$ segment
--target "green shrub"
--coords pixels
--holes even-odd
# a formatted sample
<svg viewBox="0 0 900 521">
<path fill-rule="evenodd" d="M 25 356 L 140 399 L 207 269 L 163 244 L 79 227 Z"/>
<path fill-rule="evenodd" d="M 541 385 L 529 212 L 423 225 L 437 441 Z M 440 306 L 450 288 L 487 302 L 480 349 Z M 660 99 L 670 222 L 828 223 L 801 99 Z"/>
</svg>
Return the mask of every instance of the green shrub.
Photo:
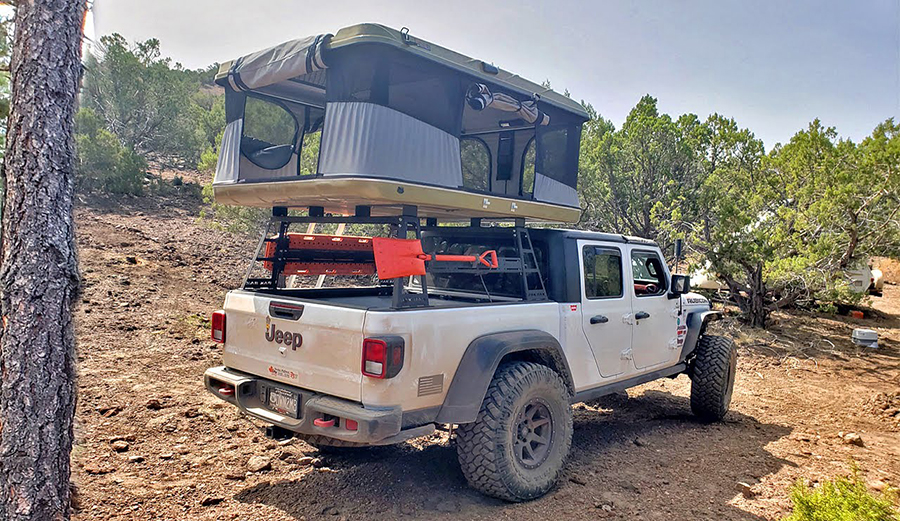
<svg viewBox="0 0 900 521">
<path fill-rule="evenodd" d="M 202 172 L 214 172 L 216 168 L 218 156 L 215 148 L 211 147 L 207 147 L 201 154 L 197 165 L 197 169 Z"/>
<path fill-rule="evenodd" d="M 216 228 L 229 231 L 255 234 L 260 232 L 271 214 L 268 209 L 222 205 L 215 201 L 212 182 L 203 186 L 202 192 L 203 200 L 208 206 L 200 211 L 200 221 Z M 224 132 L 220 131 L 215 138 L 215 146 L 209 146 L 203 151 L 198 162 L 198 170 L 212 178 L 216 169 L 218 156 L 217 152 L 220 147 Z"/>
<path fill-rule="evenodd" d="M 75 169 L 79 187 L 88 190 L 96 190 L 109 193 L 139 195 L 143 194 L 143 185 L 148 165 L 144 158 L 121 144 L 115 135 L 104 128 L 98 116 L 91 109 L 81 108 L 76 115 L 76 165 Z"/>
<path fill-rule="evenodd" d="M 224 99 L 213 89 L 201 89 L 200 76 L 208 73 L 188 70 L 161 54 L 159 42 L 156 38 L 130 43 L 121 35 L 113 34 L 101 37 L 99 47 L 104 50 L 101 56 L 89 55 L 85 57 L 86 69 L 81 96 L 83 106 L 94 110 L 106 129 L 112 132 L 123 145 L 164 165 L 193 167 L 197 162 L 200 154 L 224 124 Z"/>
<path fill-rule="evenodd" d="M 215 202 L 212 182 L 202 187 L 203 201 L 209 206 L 200 211 L 200 221 L 216 228 L 229 231 L 255 234 L 260 233 L 270 215 L 270 210 L 261 208 L 223 205 Z"/>
<path fill-rule="evenodd" d="M 860 477 L 858 469 L 854 467 L 850 477 L 840 477 L 832 481 L 828 479 L 815 489 L 802 481 L 796 482 L 791 491 L 791 499 L 794 506 L 793 513 L 782 521 L 900 521 L 900 515 L 894 506 L 897 499 L 896 490 L 890 489 L 879 495 L 870 493 Z"/>
</svg>

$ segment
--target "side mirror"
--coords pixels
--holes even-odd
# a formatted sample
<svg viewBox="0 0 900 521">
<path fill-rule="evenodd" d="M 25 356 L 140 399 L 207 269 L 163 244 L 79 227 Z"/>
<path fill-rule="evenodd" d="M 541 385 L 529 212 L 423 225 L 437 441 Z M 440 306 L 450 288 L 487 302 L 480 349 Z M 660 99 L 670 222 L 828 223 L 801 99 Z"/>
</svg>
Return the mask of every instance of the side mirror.
<svg viewBox="0 0 900 521">
<path fill-rule="evenodd" d="M 686 275 L 672 275 L 671 280 L 671 289 L 669 293 L 669 298 L 673 299 L 690 291 L 690 278 Z"/>
</svg>

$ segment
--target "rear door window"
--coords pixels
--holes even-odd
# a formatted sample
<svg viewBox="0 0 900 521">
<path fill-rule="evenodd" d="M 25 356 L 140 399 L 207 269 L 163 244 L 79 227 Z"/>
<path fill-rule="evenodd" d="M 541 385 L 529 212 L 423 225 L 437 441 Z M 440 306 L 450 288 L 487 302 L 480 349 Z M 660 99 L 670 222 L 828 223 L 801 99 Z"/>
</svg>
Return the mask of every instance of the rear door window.
<svg viewBox="0 0 900 521">
<path fill-rule="evenodd" d="M 616 248 L 588 245 L 583 247 L 583 261 L 585 296 L 590 299 L 623 297 L 623 285 L 621 252 Z"/>
</svg>

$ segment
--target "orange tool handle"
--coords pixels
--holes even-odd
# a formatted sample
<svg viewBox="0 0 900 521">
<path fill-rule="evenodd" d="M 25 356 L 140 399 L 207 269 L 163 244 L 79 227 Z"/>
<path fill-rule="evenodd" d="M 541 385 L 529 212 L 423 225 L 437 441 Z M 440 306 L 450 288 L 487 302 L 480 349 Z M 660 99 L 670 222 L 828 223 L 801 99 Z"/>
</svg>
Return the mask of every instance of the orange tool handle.
<svg viewBox="0 0 900 521">
<path fill-rule="evenodd" d="M 452 262 L 477 262 L 478 258 L 474 255 L 470 256 L 466 255 L 433 255 L 435 256 L 426 255 L 427 258 L 423 260 L 443 261 Z"/>
<path fill-rule="evenodd" d="M 422 260 L 429 261 L 469 262 L 478 262 L 490 268 L 498 268 L 498 260 L 496 250 L 487 250 L 479 256 L 459 255 L 419 255 L 418 258 Z"/>
</svg>

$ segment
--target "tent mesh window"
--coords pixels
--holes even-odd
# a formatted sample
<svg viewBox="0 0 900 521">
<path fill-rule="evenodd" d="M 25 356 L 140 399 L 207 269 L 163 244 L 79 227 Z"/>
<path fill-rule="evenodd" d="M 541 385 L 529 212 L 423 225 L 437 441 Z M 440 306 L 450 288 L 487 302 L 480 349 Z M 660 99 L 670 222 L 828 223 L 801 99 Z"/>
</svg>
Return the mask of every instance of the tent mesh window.
<svg viewBox="0 0 900 521">
<path fill-rule="evenodd" d="M 578 143 L 580 136 L 580 131 L 573 125 L 565 126 L 551 126 L 538 129 L 535 169 L 541 174 L 573 188 L 576 187 Z"/>
<path fill-rule="evenodd" d="M 358 101 L 379 104 L 406 114 L 455 136 L 459 135 L 465 92 L 461 78 L 446 69 L 421 59 L 374 46 L 368 46 L 349 52 L 339 50 L 329 56 L 326 94 L 329 102 Z"/>
<path fill-rule="evenodd" d="M 299 175 L 303 176 L 314 175 L 317 173 L 318 160 L 322 134 L 321 127 L 313 132 L 306 132 L 304 136 L 300 154 Z"/>
<path fill-rule="evenodd" d="M 284 105 L 254 97 L 248 97 L 245 103 L 244 114 L 243 135 L 241 141 L 241 153 L 257 166 L 270 170 L 280 169 L 288 164 L 294 151 L 294 146 L 299 130 L 299 126 L 294 116 Z"/>
<path fill-rule="evenodd" d="M 486 192 L 490 190 L 491 164 L 491 156 L 490 151 L 486 143 L 479 138 L 471 137 L 465 137 L 460 140 L 460 145 L 463 186 L 468 189 Z"/>
<path fill-rule="evenodd" d="M 532 198 L 534 190 L 535 158 L 536 147 L 534 137 L 527 144 L 522 160 L 521 177 L 522 180 L 520 193 L 523 197 Z"/>
</svg>

